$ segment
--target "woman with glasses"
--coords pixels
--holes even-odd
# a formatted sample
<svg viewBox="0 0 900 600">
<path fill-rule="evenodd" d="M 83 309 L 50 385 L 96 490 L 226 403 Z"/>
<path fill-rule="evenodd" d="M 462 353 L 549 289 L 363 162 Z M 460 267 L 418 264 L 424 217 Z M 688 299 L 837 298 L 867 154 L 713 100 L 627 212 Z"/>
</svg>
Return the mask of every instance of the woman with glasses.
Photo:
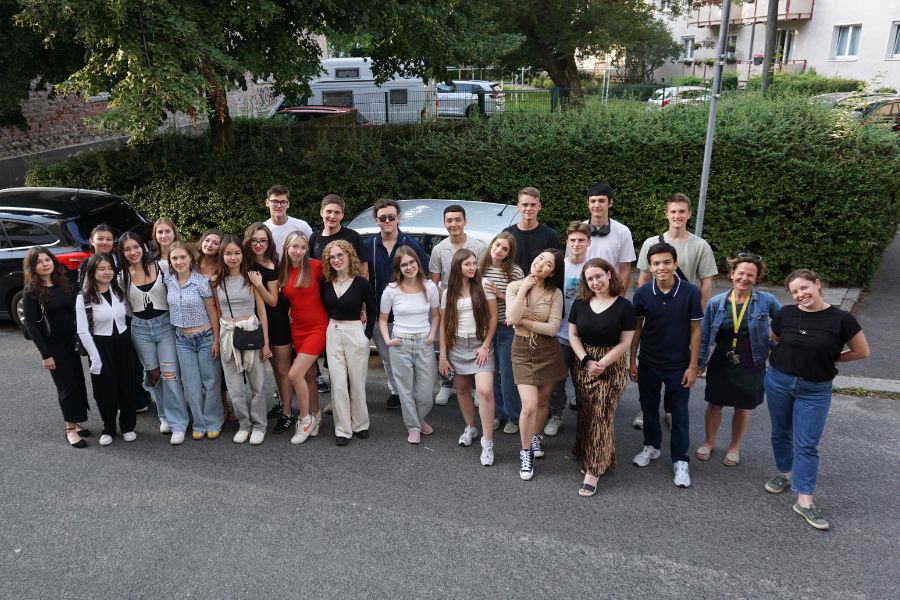
<svg viewBox="0 0 900 600">
<path fill-rule="evenodd" d="M 772 321 L 772 336 L 775 344 L 770 356 L 770 366 L 765 378 L 765 388 L 771 420 L 773 454 L 779 473 L 765 483 L 766 492 L 777 494 L 790 487 L 798 496 L 792 509 L 816 529 L 824 530 L 830 527 L 822 512 L 813 502 L 819 466 L 818 446 L 823 434 L 832 396 L 832 381 L 837 374 L 836 363 L 863 359 L 869 356 L 869 346 L 860 325 L 852 315 L 825 302 L 822 296 L 822 282 L 813 271 L 800 268 L 786 278 L 786 285 L 797 305 L 783 307 Z"/>
<path fill-rule="evenodd" d="M 707 405 L 705 416 L 706 441 L 696 450 L 696 457 L 702 461 L 708 461 L 715 446 L 715 439 L 722 417 L 723 407 L 730 407 L 734 409 L 731 425 L 731 438 L 723 460 L 725 466 L 737 466 L 740 461 L 740 445 L 749 424 L 751 411 L 762 403 L 764 394 L 764 381 L 770 344 L 770 321 L 781 308 L 780 302 L 770 293 L 756 290 L 754 286 L 766 276 L 766 267 L 759 256 L 742 253 L 728 261 L 732 290 L 713 297 L 707 305 L 702 323 L 701 342 L 698 367 L 707 371 L 705 394 Z"/>
<path fill-rule="evenodd" d="M 246 229 L 244 237 L 244 251 L 249 260 L 249 281 L 263 299 L 265 307 L 271 356 L 270 360 L 279 398 L 287 398 L 289 408 L 293 390 L 289 376 L 291 357 L 290 303 L 279 291 L 279 260 L 270 230 L 261 222 L 256 222 Z M 295 423 L 290 409 L 286 414 L 282 411 L 273 428 L 272 433 L 283 433 L 290 430 Z"/>
</svg>

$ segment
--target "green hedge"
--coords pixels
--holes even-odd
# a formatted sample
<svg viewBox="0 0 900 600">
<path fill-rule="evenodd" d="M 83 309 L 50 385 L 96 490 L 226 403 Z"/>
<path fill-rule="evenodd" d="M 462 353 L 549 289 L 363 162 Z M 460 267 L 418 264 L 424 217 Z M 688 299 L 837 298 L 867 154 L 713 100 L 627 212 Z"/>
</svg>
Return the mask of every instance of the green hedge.
<svg viewBox="0 0 900 600">
<path fill-rule="evenodd" d="M 233 152 L 211 156 L 205 139 L 169 135 L 147 145 L 81 155 L 59 164 L 32 169 L 27 184 L 99 188 L 130 197 L 150 216 L 169 215 L 192 237 L 211 224 L 236 233 L 253 220 L 265 217 L 263 199 L 266 188 L 275 182 L 289 185 L 295 199 L 290 212 L 318 224 L 318 202 L 325 193 L 339 193 L 348 200 L 348 216 L 371 205 L 376 198 L 454 198 L 514 202 L 518 188 L 529 184 L 540 188 L 545 199 L 541 219 L 561 231 L 570 219 L 586 217 L 584 190 L 591 181 L 606 180 L 616 188 L 615 217 L 631 227 L 636 245 L 666 227 L 663 199 L 677 190 L 697 199 L 708 108 L 703 106 L 651 112 L 638 103 L 612 102 L 582 111 L 535 115 L 506 115 L 502 118 L 424 125 L 319 130 L 258 121 L 237 121 Z M 763 254 L 775 279 L 797 267 L 813 267 L 832 283 L 866 285 L 900 220 L 896 175 L 900 170 L 900 146 L 894 133 L 878 128 L 864 127 L 803 98 L 762 99 L 753 94 L 743 94 L 721 101 L 704 233 L 722 266 L 725 257 L 743 251 Z"/>
<path fill-rule="evenodd" d="M 811 68 L 803 73 L 784 74 L 776 72 L 772 80 L 770 89 L 773 94 L 788 95 L 793 94 L 812 95 L 836 92 L 849 92 L 861 90 L 865 87 L 865 81 L 840 77 L 827 77 L 819 75 Z M 757 91 L 761 89 L 761 76 L 755 76 L 748 79 L 746 90 Z"/>
</svg>

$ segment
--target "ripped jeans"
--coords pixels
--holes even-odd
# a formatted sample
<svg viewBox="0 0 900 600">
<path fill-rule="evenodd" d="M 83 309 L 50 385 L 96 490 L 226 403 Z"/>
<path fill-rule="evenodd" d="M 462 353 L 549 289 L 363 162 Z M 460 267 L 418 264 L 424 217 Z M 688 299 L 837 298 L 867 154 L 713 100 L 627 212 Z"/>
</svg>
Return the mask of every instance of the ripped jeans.
<svg viewBox="0 0 900 600">
<path fill-rule="evenodd" d="M 167 420 L 173 432 L 186 432 L 189 419 L 183 393 L 175 345 L 175 328 L 170 324 L 169 313 L 150 319 L 133 318 L 131 325 L 132 341 L 142 364 L 144 372 L 143 387 L 150 392 L 157 406 L 159 418 Z M 159 380 L 155 386 L 151 386 L 148 371 L 160 369 Z"/>
</svg>

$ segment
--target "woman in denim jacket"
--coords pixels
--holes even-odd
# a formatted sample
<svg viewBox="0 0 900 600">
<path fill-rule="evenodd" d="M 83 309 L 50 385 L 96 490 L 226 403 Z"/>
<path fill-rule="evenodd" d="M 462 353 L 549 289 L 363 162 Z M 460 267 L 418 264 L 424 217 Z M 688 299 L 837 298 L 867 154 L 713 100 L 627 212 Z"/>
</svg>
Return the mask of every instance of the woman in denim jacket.
<svg viewBox="0 0 900 600">
<path fill-rule="evenodd" d="M 735 467 L 740 461 L 740 444 L 749 424 L 750 411 L 763 402 L 766 362 L 770 347 L 770 321 L 782 307 L 772 294 L 755 290 L 754 285 L 766 275 L 766 267 L 759 256 L 741 253 L 735 259 L 729 259 L 729 277 L 733 283 L 733 290 L 713 297 L 707 305 L 702 325 L 699 368 L 707 370 L 705 398 L 708 404 L 705 414 L 705 441 L 696 452 L 697 459 L 705 461 L 711 457 L 724 406 L 734 407 L 731 440 L 722 464 Z"/>
</svg>

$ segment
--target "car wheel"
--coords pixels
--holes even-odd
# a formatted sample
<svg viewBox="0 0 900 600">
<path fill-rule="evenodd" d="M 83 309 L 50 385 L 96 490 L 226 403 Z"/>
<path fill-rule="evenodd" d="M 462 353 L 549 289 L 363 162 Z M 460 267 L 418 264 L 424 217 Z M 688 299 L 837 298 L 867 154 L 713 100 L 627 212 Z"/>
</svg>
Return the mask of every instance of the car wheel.
<svg viewBox="0 0 900 600">
<path fill-rule="evenodd" d="M 24 329 L 24 300 L 23 302 L 24 295 L 22 290 L 18 290 L 13 296 L 10 304 L 10 308 L 9 312 L 17 326 L 21 329 Z"/>
<path fill-rule="evenodd" d="M 473 118 L 477 117 L 482 116 L 482 114 L 477 104 L 472 104 L 467 107 L 465 111 L 465 116 L 468 118 Z"/>
</svg>

